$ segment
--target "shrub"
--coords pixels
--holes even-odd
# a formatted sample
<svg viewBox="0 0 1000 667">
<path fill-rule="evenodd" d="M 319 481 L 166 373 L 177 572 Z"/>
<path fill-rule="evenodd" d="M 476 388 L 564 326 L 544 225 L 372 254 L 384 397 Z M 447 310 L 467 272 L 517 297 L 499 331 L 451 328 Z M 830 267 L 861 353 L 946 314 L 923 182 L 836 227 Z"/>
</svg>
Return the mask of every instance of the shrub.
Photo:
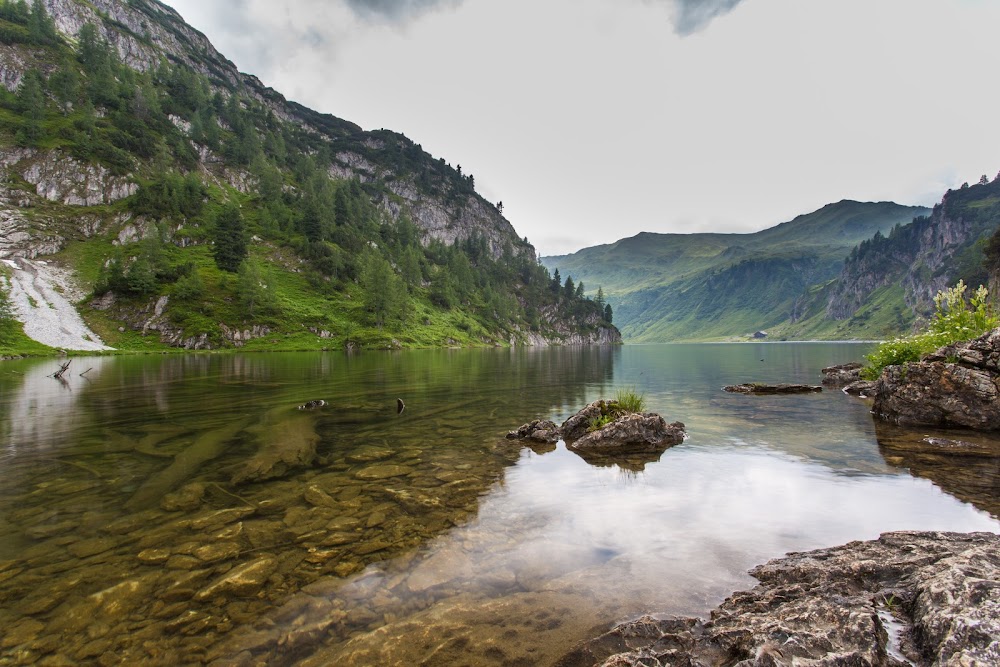
<svg viewBox="0 0 1000 667">
<path fill-rule="evenodd" d="M 634 387 L 618 388 L 614 401 L 618 404 L 619 410 L 623 413 L 641 413 L 645 412 L 645 395 L 638 392 Z"/>
<path fill-rule="evenodd" d="M 991 308 L 987 289 L 981 285 L 967 301 L 965 294 L 967 287 L 961 279 L 954 287 L 943 290 L 934 297 L 935 315 L 926 332 L 915 335 L 884 342 L 870 354 L 866 356 L 867 363 L 861 372 L 861 378 L 868 380 L 876 380 L 887 365 L 898 365 L 912 361 L 919 361 L 921 357 L 946 345 L 973 339 L 998 326 L 998 319 Z"/>
</svg>

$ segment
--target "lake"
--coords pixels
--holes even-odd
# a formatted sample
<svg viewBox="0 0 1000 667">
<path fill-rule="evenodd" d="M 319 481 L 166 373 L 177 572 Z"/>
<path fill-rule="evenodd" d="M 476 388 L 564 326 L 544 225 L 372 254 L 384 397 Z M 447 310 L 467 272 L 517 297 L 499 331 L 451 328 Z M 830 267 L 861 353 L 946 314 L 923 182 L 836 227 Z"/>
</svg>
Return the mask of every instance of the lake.
<svg viewBox="0 0 1000 667">
<path fill-rule="evenodd" d="M 734 590 L 754 586 L 748 568 L 788 552 L 836 545 L 893 530 L 1000 531 L 1000 444 L 972 434 L 949 435 L 982 442 L 993 455 L 944 458 L 921 443 L 924 434 L 875 425 L 866 402 L 835 391 L 796 396 L 744 396 L 721 392 L 722 385 L 749 381 L 819 383 L 821 367 L 860 359 L 870 345 L 824 343 L 744 343 L 536 349 L 445 350 L 380 353 L 218 354 L 74 358 L 63 383 L 49 376 L 60 366 L 52 359 L 0 363 L 0 652 L 0 664 L 552 665 L 576 643 L 644 613 L 704 615 Z M 503 438 L 506 432 L 535 417 L 560 421 L 623 386 L 644 392 L 648 409 L 686 424 L 689 438 L 655 460 L 594 467 L 560 444 L 530 449 Z M 328 404 L 307 411 L 295 407 L 320 398 Z"/>
</svg>

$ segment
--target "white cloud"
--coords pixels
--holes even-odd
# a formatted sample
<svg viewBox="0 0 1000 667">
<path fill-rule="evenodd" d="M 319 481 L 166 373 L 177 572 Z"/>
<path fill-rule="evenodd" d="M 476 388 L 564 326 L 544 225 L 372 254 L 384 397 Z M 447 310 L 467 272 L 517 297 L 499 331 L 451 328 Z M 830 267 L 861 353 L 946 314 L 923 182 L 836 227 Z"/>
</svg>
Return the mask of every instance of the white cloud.
<svg viewBox="0 0 1000 667">
<path fill-rule="evenodd" d="M 749 231 L 778 223 L 842 198 L 932 204 L 945 189 L 1000 169 L 1000 142 L 989 128 L 988 113 L 1000 105 L 1000 91 L 992 85 L 993 27 L 1000 24 L 1000 3 L 971 3 L 958 0 L 821 0 L 717 1 L 648 0 L 626 3 L 609 0 L 470 0 L 435 3 L 368 3 L 362 12 L 341 2 L 241 0 L 235 23 L 232 3 L 173 0 L 172 4 L 241 67 L 294 100 L 370 128 L 386 127 L 403 133 L 475 177 L 478 189 L 490 200 L 503 200 L 507 217 L 547 255 L 649 231 Z"/>
</svg>

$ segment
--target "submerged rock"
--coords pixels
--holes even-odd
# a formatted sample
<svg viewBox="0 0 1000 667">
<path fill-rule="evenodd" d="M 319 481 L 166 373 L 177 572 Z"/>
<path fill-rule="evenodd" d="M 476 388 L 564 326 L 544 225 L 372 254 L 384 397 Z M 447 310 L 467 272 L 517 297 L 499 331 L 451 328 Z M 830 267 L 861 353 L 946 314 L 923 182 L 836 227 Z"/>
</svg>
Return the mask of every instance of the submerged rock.
<svg viewBox="0 0 1000 667">
<path fill-rule="evenodd" d="M 767 394 L 791 394 L 821 392 L 822 386 L 810 385 L 781 383 L 777 384 L 749 383 L 742 384 L 725 386 L 723 390 L 731 393 L 752 394 L 758 395 Z"/>
<path fill-rule="evenodd" d="M 557 663 L 561 667 L 602 664 L 606 667 L 718 665 L 760 666 L 823 665 L 1000 665 L 1000 536 L 988 533 L 901 532 L 884 534 L 877 540 L 789 555 L 753 569 L 750 573 L 762 582 L 752 590 L 736 593 L 712 612 L 710 620 L 673 618 L 660 620 L 648 616 L 626 623 L 570 652 Z"/>
<path fill-rule="evenodd" d="M 875 431 L 880 453 L 888 465 L 907 470 L 911 475 L 930 480 L 944 491 L 1000 519 L 1000 436 L 995 433 L 943 431 L 939 432 L 895 426 L 881 421 L 875 421 Z"/>
<path fill-rule="evenodd" d="M 277 568 L 278 560 L 271 556 L 264 556 L 255 560 L 236 567 L 196 594 L 195 599 L 202 601 L 209 600 L 217 596 L 230 597 L 241 597 L 252 596 L 260 590 Z"/>
<path fill-rule="evenodd" d="M 944 428 L 962 427 L 981 430 L 1000 430 L 1000 327 L 974 340 L 944 347 L 924 357 L 921 361 L 886 367 L 876 384 L 873 412 L 877 417 L 901 426 L 926 426 Z"/>
</svg>

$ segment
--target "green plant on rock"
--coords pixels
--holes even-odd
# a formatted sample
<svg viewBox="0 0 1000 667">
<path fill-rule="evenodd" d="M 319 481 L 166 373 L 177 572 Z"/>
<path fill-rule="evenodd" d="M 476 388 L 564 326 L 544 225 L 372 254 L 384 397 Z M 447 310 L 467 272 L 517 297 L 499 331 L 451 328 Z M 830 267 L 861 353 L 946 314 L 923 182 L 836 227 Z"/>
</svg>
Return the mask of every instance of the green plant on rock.
<svg viewBox="0 0 1000 667">
<path fill-rule="evenodd" d="M 961 279 L 954 287 L 940 291 L 934 298 L 935 314 L 926 331 L 912 336 L 899 338 L 881 343 L 872 353 L 866 356 L 868 362 L 861 372 L 861 378 L 868 380 L 876 380 L 886 366 L 919 361 L 921 357 L 944 346 L 973 339 L 995 328 L 998 324 L 998 319 L 991 306 L 987 289 L 981 285 L 968 300 L 965 295 L 967 287 Z"/>
<path fill-rule="evenodd" d="M 644 394 L 637 391 L 635 387 L 624 387 L 617 390 L 614 401 L 617 405 L 621 413 L 644 413 L 646 406 Z"/>
<path fill-rule="evenodd" d="M 593 432 L 602 428 L 614 420 L 615 416 L 611 414 L 602 414 L 591 417 L 588 423 L 588 432 Z"/>
</svg>

